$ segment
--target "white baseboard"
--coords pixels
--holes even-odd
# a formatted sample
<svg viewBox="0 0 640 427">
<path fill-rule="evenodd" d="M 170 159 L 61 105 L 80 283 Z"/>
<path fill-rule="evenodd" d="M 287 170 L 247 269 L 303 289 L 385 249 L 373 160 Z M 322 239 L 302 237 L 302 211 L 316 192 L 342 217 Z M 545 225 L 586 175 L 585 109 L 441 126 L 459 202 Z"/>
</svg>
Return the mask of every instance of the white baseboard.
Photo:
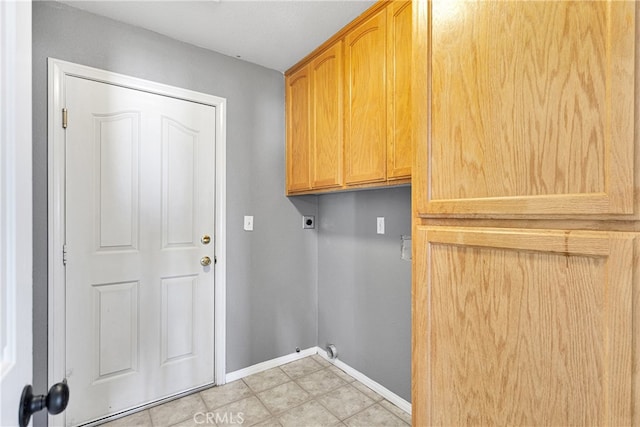
<svg viewBox="0 0 640 427">
<path fill-rule="evenodd" d="M 226 374 L 226 383 L 231 382 L 245 377 L 254 374 L 276 367 L 307 357 L 312 355 L 317 354 L 317 347 L 312 347 L 307 349 L 303 350 L 263 362 Z"/>
<path fill-rule="evenodd" d="M 380 384 L 338 359 L 329 359 L 325 350 L 318 347 L 317 352 L 319 355 L 354 378 L 374 391 L 407 413 L 411 414 L 412 410 L 412 404 Z"/>
<path fill-rule="evenodd" d="M 328 357 L 325 350 L 318 347 L 312 347 L 307 349 L 263 362 L 226 374 L 226 381 L 227 383 L 273 368 L 316 354 L 319 355 L 329 362 L 345 372 L 383 397 L 407 413 L 411 414 L 412 410 L 411 403 L 391 391 L 345 363 L 338 359 L 331 360 Z"/>
</svg>

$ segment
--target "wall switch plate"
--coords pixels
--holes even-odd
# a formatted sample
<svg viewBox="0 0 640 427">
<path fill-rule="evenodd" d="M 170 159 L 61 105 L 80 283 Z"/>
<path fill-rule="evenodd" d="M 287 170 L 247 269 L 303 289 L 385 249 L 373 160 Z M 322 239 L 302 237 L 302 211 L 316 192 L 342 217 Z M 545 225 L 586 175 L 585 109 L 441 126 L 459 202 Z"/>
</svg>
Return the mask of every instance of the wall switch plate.
<svg viewBox="0 0 640 427">
<path fill-rule="evenodd" d="M 253 231 L 253 216 L 244 216 L 244 230 L 247 231 Z"/>
<path fill-rule="evenodd" d="M 377 234 L 385 234 L 385 218 L 383 217 L 377 217 Z"/>
<path fill-rule="evenodd" d="M 303 216 L 303 229 L 314 229 L 315 227 L 315 217 L 313 216 Z"/>
</svg>

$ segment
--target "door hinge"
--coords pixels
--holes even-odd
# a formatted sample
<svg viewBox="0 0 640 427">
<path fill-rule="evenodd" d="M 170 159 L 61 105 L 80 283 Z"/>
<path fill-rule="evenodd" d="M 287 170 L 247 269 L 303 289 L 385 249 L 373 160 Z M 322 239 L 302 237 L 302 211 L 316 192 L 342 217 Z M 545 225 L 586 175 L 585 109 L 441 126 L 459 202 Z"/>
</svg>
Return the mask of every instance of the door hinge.
<svg viewBox="0 0 640 427">
<path fill-rule="evenodd" d="M 66 108 L 63 108 L 62 111 L 62 126 L 65 130 L 67 128 L 68 122 L 68 112 Z"/>
<path fill-rule="evenodd" d="M 68 253 L 67 246 L 65 243 L 63 246 L 63 265 L 66 265 L 68 260 Z"/>
</svg>

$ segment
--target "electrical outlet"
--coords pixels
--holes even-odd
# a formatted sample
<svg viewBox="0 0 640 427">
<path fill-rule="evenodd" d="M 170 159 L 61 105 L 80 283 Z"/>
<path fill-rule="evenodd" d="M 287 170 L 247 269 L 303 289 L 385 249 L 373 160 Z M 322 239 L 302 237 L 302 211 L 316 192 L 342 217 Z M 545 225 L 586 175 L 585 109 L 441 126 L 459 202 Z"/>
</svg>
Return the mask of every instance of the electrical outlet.
<svg viewBox="0 0 640 427">
<path fill-rule="evenodd" d="M 303 216 L 303 229 L 314 229 L 315 227 L 315 217 L 313 216 Z"/>
<path fill-rule="evenodd" d="M 385 218 L 383 217 L 377 217 L 377 234 L 385 234 Z"/>
<path fill-rule="evenodd" d="M 247 231 L 253 231 L 253 216 L 244 216 L 244 230 Z"/>
</svg>

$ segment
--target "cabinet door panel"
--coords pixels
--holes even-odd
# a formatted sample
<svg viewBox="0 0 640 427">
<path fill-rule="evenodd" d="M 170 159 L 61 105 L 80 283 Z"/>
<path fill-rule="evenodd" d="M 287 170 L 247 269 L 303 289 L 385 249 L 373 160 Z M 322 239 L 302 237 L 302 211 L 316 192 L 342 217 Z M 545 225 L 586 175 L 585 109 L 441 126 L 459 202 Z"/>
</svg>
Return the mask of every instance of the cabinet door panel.
<svg viewBox="0 0 640 427">
<path fill-rule="evenodd" d="M 313 111 L 312 164 L 312 187 L 317 188 L 340 186 L 342 182 L 343 130 L 343 97 L 342 40 L 312 61 L 311 68 Z"/>
<path fill-rule="evenodd" d="M 351 32 L 345 38 L 345 76 L 347 88 L 346 103 L 346 113 L 345 157 L 346 165 L 345 182 L 349 184 L 386 180 L 386 120 L 387 116 L 386 103 L 386 11 L 383 9 Z"/>
<path fill-rule="evenodd" d="M 432 4 L 431 50 L 432 124 L 424 205 L 417 208 L 424 214 L 630 214 L 634 208 L 634 116 L 635 2 L 599 1 L 595 2 L 573 1 L 520 2 L 480 1 L 450 2 L 435 0 Z"/>
<path fill-rule="evenodd" d="M 413 55 L 412 46 L 412 2 L 397 0 L 387 6 L 388 36 L 387 83 L 389 105 L 388 112 L 388 152 L 387 179 L 394 179 L 411 177 L 412 156 L 411 65 Z"/>
<path fill-rule="evenodd" d="M 631 425 L 634 390 L 638 374 L 633 348 L 637 347 L 638 331 L 633 329 L 633 297 L 638 292 L 638 235 L 631 233 L 437 227 L 419 226 L 417 230 L 414 294 L 414 385 L 413 394 L 415 423 L 422 425 Z"/>
<path fill-rule="evenodd" d="M 287 133 L 287 149 L 286 153 L 287 177 L 287 193 L 310 189 L 310 121 L 311 117 L 310 112 L 310 83 L 308 67 L 302 69 L 286 79 Z"/>
</svg>

